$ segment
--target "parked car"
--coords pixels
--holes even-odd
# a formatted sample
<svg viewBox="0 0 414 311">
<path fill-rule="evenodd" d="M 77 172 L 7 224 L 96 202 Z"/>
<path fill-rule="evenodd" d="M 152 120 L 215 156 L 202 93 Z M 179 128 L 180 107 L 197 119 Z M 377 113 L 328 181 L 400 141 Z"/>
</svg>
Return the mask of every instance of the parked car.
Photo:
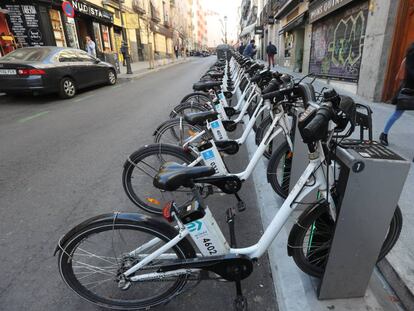
<svg viewBox="0 0 414 311">
<path fill-rule="evenodd" d="M 46 46 L 47 47 L 38 47 L 20 48 L 0 58 L 0 91 L 8 94 L 28 92 L 33 94 L 58 93 L 61 98 L 71 98 L 75 96 L 78 90 L 87 87 L 102 84 L 114 85 L 117 81 L 117 74 L 114 66 L 98 59 L 81 50 L 77 49 Z"/>
</svg>

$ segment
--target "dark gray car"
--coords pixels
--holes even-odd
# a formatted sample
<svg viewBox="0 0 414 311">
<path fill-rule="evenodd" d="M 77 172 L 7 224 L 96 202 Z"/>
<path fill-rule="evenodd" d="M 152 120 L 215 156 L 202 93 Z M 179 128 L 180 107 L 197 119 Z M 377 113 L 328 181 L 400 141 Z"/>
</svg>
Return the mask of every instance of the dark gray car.
<svg viewBox="0 0 414 311">
<path fill-rule="evenodd" d="M 76 95 L 78 89 L 101 84 L 107 84 L 112 85 L 116 83 L 117 79 L 116 71 L 113 65 L 103 62 L 81 50 L 70 48 L 50 47 L 40 47 L 20 48 L 8 54 L 0 59 L 0 92 L 11 94 L 29 92 L 34 94 L 47 93 L 57 93 L 63 98 L 71 98 Z"/>
</svg>

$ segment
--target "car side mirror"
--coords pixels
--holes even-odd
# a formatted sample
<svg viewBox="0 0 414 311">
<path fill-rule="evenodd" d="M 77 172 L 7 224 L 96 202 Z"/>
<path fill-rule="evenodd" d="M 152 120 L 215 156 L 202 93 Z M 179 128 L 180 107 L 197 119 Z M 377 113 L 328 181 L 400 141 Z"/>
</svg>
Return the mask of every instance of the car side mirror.
<svg viewBox="0 0 414 311">
<path fill-rule="evenodd" d="M 94 62 L 96 64 L 100 63 L 101 61 L 101 60 L 96 58 Z"/>
</svg>

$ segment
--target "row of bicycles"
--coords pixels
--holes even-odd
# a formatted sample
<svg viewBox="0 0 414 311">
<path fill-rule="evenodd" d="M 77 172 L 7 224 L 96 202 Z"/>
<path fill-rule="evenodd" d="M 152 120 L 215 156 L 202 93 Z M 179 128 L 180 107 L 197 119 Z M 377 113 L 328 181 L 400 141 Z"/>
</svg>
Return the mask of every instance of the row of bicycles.
<svg viewBox="0 0 414 311">
<path fill-rule="evenodd" d="M 156 128 L 153 135 L 154 142 L 133 152 L 125 162 L 122 175 L 122 183 L 127 196 L 143 213 L 130 213 L 116 212 L 95 216 L 74 227 L 60 239 L 56 251 L 60 273 L 65 283 L 81 297 L 101 307 L 123 310 L 148 309 L 168 302 L 185 290 L 191 289 L 201 281 L 233 281 L 236 286 L 235 310 L 247 310 L 247 301 L 243 295 L 241 282 L 251 274 L 257 261 L 263 256 L 293 211 L 307 203 L 289 234 L 287 252 L 301 270 L 314 277 L 320 278 L 323 274 L 330 248 L 343 189 L 337 186 L 340 164 L 335 159 L 336 148 L 361 143 L 365 131 L 372 140 L 370 108 L 355 103 L 350 97 L 339 95 L 333 88 L 315 92 L 310 76 L 296 81 L 292 76 L 271 71 L 262 65 L 235 52 L 229 52 L 228 57 L 217 61 L 193 86 L 194 92 L 184 97 L 180 104 L 172 109 L 167 120 Z M 267 179 L 274 191 L 285 200 L 255 245 L 241 248 L 237 246 L 234 222 L 237 213 L 241 225 L 250 223 L 242 214 L 246 207 L 240 195 L 253 190 L 243 188 L 244 181 L 250 177 L 263 157 L 267 159 Z M 238 205 L 227 209 L 226 216 L 231 236 L 227 241 L 205 199 L 216 195 L 233 195 Z M 254 135 L 257 148 L 242 172 L 231 172 L 226 165 L 246 142 L 249 135 Z M 290 180 L 296 134 L 300 136 L 308 151 L 308 165 L 296 183 Z M 384 240 L 378 260 L 382 259 L 396 243 L 402 227 L 402 215 L 397 207 Z M 361 138 L 351 140 L 347 138 L 359 132 Z M 308 196 L 315 192 L 315 198 L 310 203 Z"/>
</svg>

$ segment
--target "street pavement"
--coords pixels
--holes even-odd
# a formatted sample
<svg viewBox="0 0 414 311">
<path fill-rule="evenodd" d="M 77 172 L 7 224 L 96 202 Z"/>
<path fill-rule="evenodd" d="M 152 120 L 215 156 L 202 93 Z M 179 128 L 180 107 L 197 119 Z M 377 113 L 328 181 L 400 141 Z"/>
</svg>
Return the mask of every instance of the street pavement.
<svg viewBox="0 0 414 311">
<path fill-rule="evenodd" d="M 138 212 L 137 208 L 129 201 L 123 191 L 121 183 L 122 166 L 128 155 L 145 144 L 153 142 L 151 135 L 155 127 L 166 119 L 170 110 L 186 93 L 191 92 L 191 86 L 216 58 L 211 57 L 204 59 L 198 59 L 110 87 L 90 89 L 69 100 L 61 100 L 54 96 L 32 97 L 18 97 L 0 96 L 0 227 L 0 310 L 98 310 L 94 306 L 84 301 L 66 287 L 58 273 L 57 260 L 53 255 L 58 239 L 76 224 L 94 215 L 114 211 Z M 231 310 L 235 294 L 234 284 L 208 281 L 185 293 L 158 310 Z M 255 266 L 255 271 L 243 284 L 250 310 L 277 310 L 268 260 L 266 255 Z M 255 242 L 262 231 L 260 217 L 256 208 L 256 199 L 254 185 L 251 180 L 244 184 L 241 195 L 248 207 L 246 211 L 239 215 L 236 223 L 239 246 L 246 246 Z M 234 197 L 220 196 L 209 200 L 212 209 L 224 232 L 229 235 L 224 221 L 226 208 L 236 203 Z M 243 148 L 229 163 L 231 171 L 240 171 L 247 161 L 247 151 Z"/>
</svg>

